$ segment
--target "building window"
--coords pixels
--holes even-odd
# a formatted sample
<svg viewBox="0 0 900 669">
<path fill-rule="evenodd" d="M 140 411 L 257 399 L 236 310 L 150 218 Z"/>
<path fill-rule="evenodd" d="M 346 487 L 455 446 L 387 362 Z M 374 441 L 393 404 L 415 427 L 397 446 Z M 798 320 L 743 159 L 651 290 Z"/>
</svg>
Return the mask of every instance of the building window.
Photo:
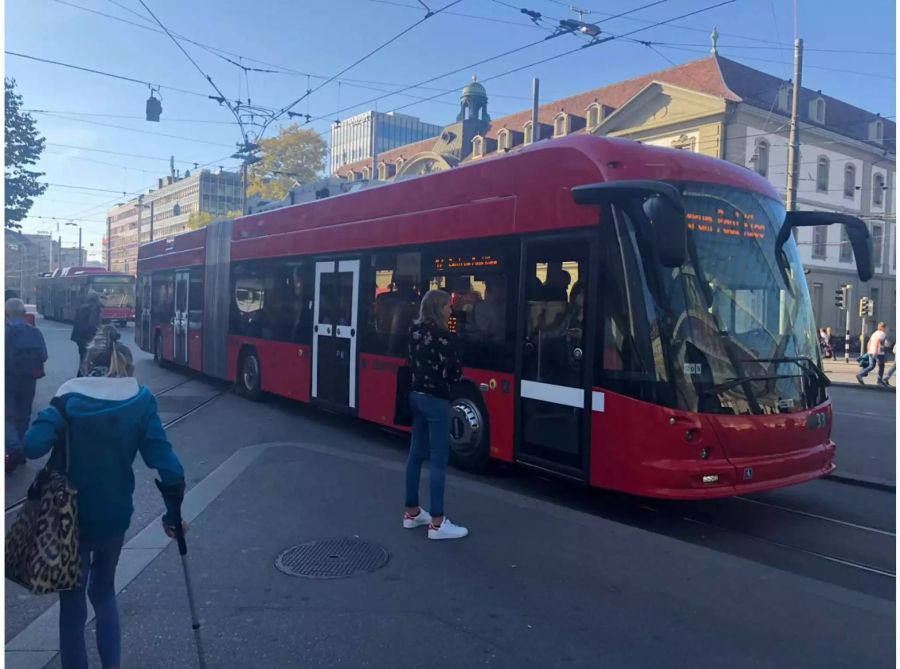
<svg viewBox="0 0 900 669">
<path fill-rule="evenodd" d="M 855 195 L 856 185 L 856 168 L 852 163 L 848 163 L 845 167 L 844 176 L 844 185 L 843 189 L 844 197 L 853 199 Z"/>
<path fill-rule="evenodd" d="M 884 193 L 885 187 L 885 176 L 879 173 L 874 176 L 872 198 L 873 205 L 879 207 L 883 206 Z"/>
<path fill-rule="evenodd" d="M 812 257 L 818 259 L 825 259 L 827 256 L 827 236 L 828 226 L 814 226 L 813 232 Z"/>
<path fill-rule="evenodd" d="M 484 156 L 484 138 L 481 136 L 477 136 L 472 139 L 473 154 L 473 158 L 479 158 Z"/>
<path fill-rule="evenodd" d="M 815 281 L 812 285 L 812 296 L 811 294 L 814 317 L 814 322 L 820 324 L 823 322 L 822 317 L 822 310 L 824 291 L 824 285 Z"/>
<path fill-rule="evenodd" d="M 839 228 L 841 232 L 841 236 L 839 258 L 839 262 L 844 263 L 851 263 L 853 260 L 853 256 L 852 247 L 850 243 L 848 234 L 845 226 L 841 225 Z"/>
<path fill-rule="evenodd" d="M 554 137 L 560 137 L 568 134 L 568 115 L 561 111 L 554 119 Z"/>
<path fill-rule="evenodd" d="M 817 163 L 816 190 L 820 192 L 828 192 L 829 180 L 829 162 L 828 158 L 824 156 L 819 156 Z"/>
<path fill-rule="evenodd" d="M 781 110 L 789 112 L 791 111 L 793 91 L 791 84 L 785 84 L 780 88 L 778 95 L 778 105 Z"/>
<path fill-rule="evenodd" d="M 875 265 L 877 267 L 881 267 L 883 260 L 883 226 L 880 224 L 873 224 L 872 229 L 873 250 Z"/>
<path fill-rule="evenodd" d="M 531 120 L 524 125 L 524 144 L 528 145 L 532 143 L 533 133 L 533 125 Z"/>
<path fill-rule="evenodd" d="M 587 115 L 587 126 L 589 130 L 592 130 L 598 126 L 600 122 L 600 109 L 599 105 L 595 103 L 588 108 Z"/>
<path fill-rule="evenodd" d="M 869 140 L 879 143 L 882 143 L 884 138 L 884 123 L 880 119 L 874 121 L 869 124 Z"/>
<path fill-rule="evenodd" d="M 762 176 L 767 178 L 769 163 L 769 144 L 765 139 L 760 139 L 757 143 L 755 158 L 756 158 L 756 172 Z"/>
<path fill-rule="evenodd" d="M 401 157 L 396 160 L 395 165 L 396 163 L 396 171 L 399 172 L 402 168 L 405 161 L 402 157 Z"/>
<path fill-rule="evenodd" d="M 825 102 L 823 98 L 818 98 L 810 103 L 810 117 L 815 121 L 821 124 L 825 124 Z"/>
<path fill-rule="evenodd" d="M 362 171 L 362 176 L 363 180 L 370 180 L 371 178 L 371 173 L 372 171 L 370 166 L 365 166 Z"/>
<path fill-rule="evenodd" d="M 498 150 L 508 150 L 511 148 L 510 135 L 510 131 L 504 128 L 498 134 Z"/>
<path fill-rule="evenodd" d="M 872 311 L 874 315 L 869 319 L 877 323 L 879 319 L 880 301 L 880 293 L 879 289 L 874 287 L 870 289 L 870 299 L 872 303 Z"/>
</svg>

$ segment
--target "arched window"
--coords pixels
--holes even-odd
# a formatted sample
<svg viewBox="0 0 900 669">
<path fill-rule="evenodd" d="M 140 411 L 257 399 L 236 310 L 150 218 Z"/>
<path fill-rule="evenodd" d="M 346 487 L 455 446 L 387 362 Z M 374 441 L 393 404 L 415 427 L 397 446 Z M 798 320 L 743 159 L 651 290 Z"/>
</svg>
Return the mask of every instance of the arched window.
<svg viewBox="0 0 900 669">
<path fill-rule="evenodd" d="M 510 131 L 504 127 L 498 134 L 498 150 L 508 150 L 511 148 L 510 137 Z"/>
<path fill-rule="evenodd" d="M 524 144 L 528 145 L 532 143 L 533 135 L 533 131 L 532 122 L 530 121 L 525 124 L 523 128 L 524 132 Z"/>
<path fill-rule="evenodd" d="M 873 183 L 873 188 L 872 199 L 873 205 L 881 207 L 884 201 L 885 179 L 883 174 L 878 173 L 874 176 Z"/>
<path fill-rule="evenodd" d="M 484 138 L 480 135 L 474 137 L 472 141 L 473 151 L 473 158 L 478 158 L 483 157 L 484 153 Z"/>
<path fill-rule="evenodd" d="M 403 165 L 405 161 L 401 156 L 400 158 L 399 158 L 395 161 L 396 167 L 396 171 L 399 172 L 402 168 Z"/>
<path fill-rule="evenodd" d="M 378 180 L 386 180 L 387 176 L 387 165 L 383 162 L 378 165 Z"/>
<path fill-rule="evenodd" d="M 558 137 L 565 136 L 568 132 L 568 115 L 564 112 L 560 112 L 554 119 L 554 131 L 553 136 Z"/>
<path fill-rule="evenodd" d="M 852 163 L 848 163 L 845 167 L 844 174 L 844 184 L 843 189 L 844 197 L 849 198 L 855 198 L 856 182 L 856 168 Z"/>
<path fill-rule="evenodd" d="M 820 156 L 817 161 L 816 190 L 820 192 L 828 192 L 829 184 L 829 162 L 828 158 L 824 156 Z"/>
<path fill-rule="evenodd" d="M 362 171 L 362 176 L 363 180 L 370 180 L 371 178 L 372 171 L 370 166 L 365 166 Z"/>
<path fill-rule="evenodd" d="M 778 105 L 781 110 L 786 111 L 791 111 L 792 104 L 793 88 L 788 82 L 780 88 L 778 95 Z"/>
<path fill-rule="evenodd" d="M 882 143 L 884 138 L 884 125 L 882 120 L 878 119 L 869 124 L 869 140 L 879 143 Z"/>
<path fill-rule="evenodd" d="M 595 103 L 588 108 L 587 115 L 587 126 L 588 130 L 592 130 L 598 126 L 600 122 L 600 109 L 599 105 Z"/>
<path fill-rule="evenodd" d="M 757 143 L 755 156 L 756 162 L 755 168 L 756 172 L 762 176 L 767 177 L 769 165 L 769 143 L 764 139 L 760 139 Z"/>
<path fill-rule="evenodd" d="M 818 98 L 815 102 L 815 119 L 820 123 L 825 124 L 825 102 L 823 98 Z"/>
</svg>

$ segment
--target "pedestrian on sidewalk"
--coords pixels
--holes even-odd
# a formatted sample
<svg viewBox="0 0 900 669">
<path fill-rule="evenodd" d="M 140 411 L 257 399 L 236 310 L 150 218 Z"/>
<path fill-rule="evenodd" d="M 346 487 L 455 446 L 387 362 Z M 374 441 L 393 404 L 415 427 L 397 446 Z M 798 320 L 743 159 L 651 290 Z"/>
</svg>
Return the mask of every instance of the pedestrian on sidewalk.
<svg viewBox="0 0 900 669">
<path fill-rule="evenodd" d="M 879 385 L 881 385 L 884 372 L 884 344 L 888 327 L 884 322 L 880 322 L 876 330 L 869 339 L 866 353 L 868 357 L 865 368 L 855 376 L 859 383 L 864 385 L 863 379 L 877 366 L 879 367 L 878 380 Z"/>
<path fill-rule="evenodd" d="M 895 343 L 893 336 L 886 337 L 884 348 L 885 352 L 883 359 L 886 360 L 889 354 L 891 357 L 891 365 L 883 379 L 879 379 L 879 383 L 884 387 L 890 387 L 889 381 L 895 372 L 896 366 Z"/>
<path fill-rule="evenodd" d="M 450 443 L 450 387 L 461 379 L 461 367 L 455 334 L 449 331 L 448 321 L 452 313 L 450 294 L 441 290 L 428 290 L 422 299 L 418 318 L 409 329 L 409 364 L 411 373 L 410 400 L 413 417 L 411 444 L 406 466 L 406 507 L 402 527 L 409 529 L 428 524 L 428 539 L 461 539 L 468 534 L 468 530 L 452 523 L 444 514 L 444 491 Z M 421 466 L 425 459 L 429 459 L 429 481 L 431 501 L 431 513 L 420 507 L 418 501 Z"/>
<path fill-rule="evenodd" d="M 70 339 L 78 346 L 79 363 L 77 376 L 82 376 L 82 366 L 88 346 L 97 333 L 101 325 L 101 311 L 102 307 L 99 294 L 92 290 L 87 293 L 85 301 L 77 308 L 73 322 L 73 327 Z"/>
<path fill-rule="evenodd" d="M 62 668 L 86 669 L 88 664 L 84 629 L 87 615 L 85 594 L 90 597 L 96 616 L 96 639 L 102 666 L 107 669 L 119 668 L 121 658 L 121 634 L 114 585 L 116 567 L 133 511 L 134 474 L 133 461 L 139 451 L 147 466 L 158 471 L 167 511 L 163 518 L 164 531 L 172 538 L 175 533 L 174 523 L 180 512 L 180 501 L 184 488 L 184 471 L 167 438 L 158 413 L 156 398 L 133 377 L 134 367 L 131 351 L 118 341 L 118 332 L 112 327 L 103 346 L 86 350 L 87 377 L 71 379 L 60 387 L 49 407 L 41 411 L 24 440 L 25 455 L 31 459 L 39 458 L 50 451 L 59 438 L 67 438 L 68 480 L 78 491 L 79 552 L 82 566 L 82 581 L 77 588 L 60 592 L 60 653 Z M 109 368 L 106 376 L 95 375 L 102 366 Z"/>
<path fill-rule="evenodd" d="M 5 411 L 7 432 L 6 437 L 5 470 L 9 474 L 26 461 L 20 445 L 30 423 L 37 380 L 45 376 L 44 367 L 48 356 L 45 342 L 41 332 L 25 320 L 26 309 L 22 299 L 12 298 L 5 303 L 5 382 L 6 388 Z"/>
</svg>

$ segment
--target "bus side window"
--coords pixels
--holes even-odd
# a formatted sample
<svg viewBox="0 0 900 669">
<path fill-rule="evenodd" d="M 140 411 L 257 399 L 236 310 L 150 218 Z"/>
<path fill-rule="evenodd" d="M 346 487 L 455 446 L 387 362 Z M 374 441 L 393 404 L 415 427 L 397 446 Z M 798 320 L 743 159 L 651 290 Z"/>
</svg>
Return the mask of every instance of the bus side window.
<svg viewBox="0 0 900 669">
<path fill-rule="evenodd" d="M 491 245 L 481 248 L 477 243 L 463 254 L 457 249 L 450 249 L 431 264 L 432 268 L 440 267 L 442 263 L 437 260 L 453 257 L 459 259 L 469 257 L 477 261 L 489 257 L 498 262 L 481 267 L 447 269 L 429 276 L 429 288 L 445 290 L 450 293 L 452 313 L 449 324 L 452 331 L 456 332 L 461 349 L 463 365 L 481 369 L 504 371 L 511 371 L 514 363 L 514 317 L 510 314 L 515 312 L 515 299 L 510 303 L 509 296 L 517 294 L 513 279 L 507 272 L 507 264 L 503 262 L 505 254 Z"/>
<path fill-rule="evenodd" d="M 421 283 L 421 254 L 417 252 L 407 253 L 380 253 L 372 256 L 368 274 L 364 282 L 372 292 L 369 305 L 365 348 L 369 352 L 396 357 L 406 357 L 408 344 L 408 330 L 418 311 L 418 306 L 423 290 Z"/>
</svg>

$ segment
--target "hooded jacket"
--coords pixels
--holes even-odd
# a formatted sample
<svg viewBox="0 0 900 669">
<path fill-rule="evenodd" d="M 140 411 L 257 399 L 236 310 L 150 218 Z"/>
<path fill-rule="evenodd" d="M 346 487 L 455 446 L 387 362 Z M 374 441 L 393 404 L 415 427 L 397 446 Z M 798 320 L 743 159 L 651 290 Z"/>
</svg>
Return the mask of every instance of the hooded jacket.
<svg viewBox="0 0 900 669">
<path fill-rule="evenodd" d="M 29 459 L 36 459 L 48 453 L 68 428 L 68 479 L 78 491 L 79 537 L 87 541 L 99 541 L 121 535 L 128 529 L 133 511 L 133 495 L 135 484 L 133 461 L 139 451 L 147 467 L 158 470 L 163 485 L 183 485 L 184 471 L 165 434 L 158 412 L 156 399 L 146 387 L 140 386 L 134 378 L 84 377 L 67 381 L 57 390 L 54 403 L 63 406 L 65 419 L 55 405 L 42 410 L 24 437 L 24 452 Z"/>
</svg>

